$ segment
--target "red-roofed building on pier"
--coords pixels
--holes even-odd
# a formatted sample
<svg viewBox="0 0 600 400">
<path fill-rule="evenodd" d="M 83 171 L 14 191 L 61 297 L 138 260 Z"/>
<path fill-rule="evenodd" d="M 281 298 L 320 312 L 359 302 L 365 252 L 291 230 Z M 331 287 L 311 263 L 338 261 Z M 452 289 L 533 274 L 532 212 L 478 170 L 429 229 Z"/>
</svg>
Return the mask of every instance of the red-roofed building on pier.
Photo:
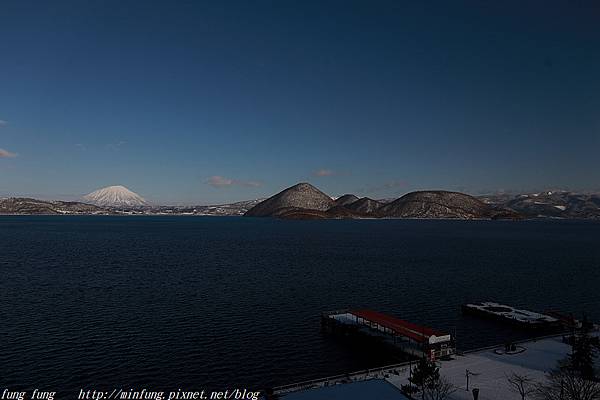
<svg viewBox="0 0 600 400">
<path fill-rule="evenodd" d="M 347 333 L 356 333 L 376 337 L 399 348 L 405 352 L 419 357 L 424 355 L 430 359 L 435 360 L 436 358 L 447 357 L 455 353 L 454 344 L 451 335 L 441 332 L 381 313 L 375 311 L 361 309 L 359 310 L 346 310 L 324 313 L 322 317 L 322 326 L 332 332 Z"/>
</svg>

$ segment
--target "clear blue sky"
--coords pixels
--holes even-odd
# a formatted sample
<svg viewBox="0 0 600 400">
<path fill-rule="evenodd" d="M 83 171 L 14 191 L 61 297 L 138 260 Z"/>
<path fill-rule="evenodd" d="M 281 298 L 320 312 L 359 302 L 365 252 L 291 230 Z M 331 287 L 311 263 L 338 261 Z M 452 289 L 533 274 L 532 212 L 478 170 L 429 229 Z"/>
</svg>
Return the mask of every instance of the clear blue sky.
<svg viewBox="0 0 600 400">
<path fill-rule="evenodd" d="M 122 184 L 154 202 L 207 204 L 267 196 L 299 181 L 309 181 L 332 195 L 352 192 L 377 198 L 394 196 L 416 189 L 440 188 L 477 193 L 501 190 L 534 190 L 543 188 L 600 189 L 600 4 L 596 1 L 286 1 L 68 1 L 2 1 L 0 20 L 0 195 L 31 195 L 47 198 L 73 198 L 107 185 Z"/>
</svg>

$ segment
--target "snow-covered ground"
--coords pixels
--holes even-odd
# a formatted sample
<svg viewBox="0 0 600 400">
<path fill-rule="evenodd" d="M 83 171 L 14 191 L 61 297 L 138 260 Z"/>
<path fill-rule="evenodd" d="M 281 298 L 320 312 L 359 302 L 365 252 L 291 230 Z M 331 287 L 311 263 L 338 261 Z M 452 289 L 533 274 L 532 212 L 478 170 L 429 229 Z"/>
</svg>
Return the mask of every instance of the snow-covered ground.
<svg viewBox="0 0 600 400">
<path fill-rule="evenodd" d="M 525 376 L 536 382 L 544 382 L 548 372 L 556 368 L 558 363 L 569 355 L 571 347 L 563 342 L 561 335 L 519 343 L 518 347 L 526 350 L 513 354 L 503 354 L 504 346 L 471 352 L 461 355 L 455 355 L 452 360 L 438 362 L 441 376 L 445 377 L 456 389 L 448 400 L 473 400 L 472 389 L 479 388 L 479 400 L 520 400 L 520 395 L 512 390 L 506 377 L 514 373 Z M 349 400 L 368 398 L 378 399 L 380 386 L 352 386 L 355 382 L 374 381 L 386 381 L 398 389 L 395 395 L 398 400 L 405 399 L 400 390 L 403 385 L 408 384 L 409 365 L 403 365 L 384 367 L 360 373 L 350 374 L 342 379 L 333 377 L 300 385 L 296 389 L 288 388 L 280 393 L 282 398 L 299 399 L 342 398 Z M 369 388 L 378 388 L 371 391 L 371 397 L 362 390 L 350 396 L 354 387 L 359 387 L 369 392 Z M 469 391 L 466 390 L 466 375 L 469 370 Z M 386 396 L 395 396 L 393 392 L 386 392 Z M 341 397 L 334 397 L 338 394 L 345 394 Z M 600 332 L 596 331 L 593 335 L 598 336 Z M 418 393 L 415 398 L 421 398 Z M 382 399 L 389 399 L 381 395 Z M 322 388 L 328 388 L 325 392 Z"/>
<path fill-rule="evenodd" d="M 480 388 L 479 400 L 520 400 L 520 396 L 511 390 L 506 377 L 514 372 L 521 375 L 525 375 L 539 382 L 543 382 L 546 373 L 556 367 L 558 361 L 564 359 L 569 354 L 570 346 L 562 342 L 562 337 L 557 337 L 528 342 L 521 344 L 526 350 L 518 354 L 496 354 L 493 349 L 485 350 L 454 357 L 453 360 L 439 362 L 441 375 L 447 378 L 457 389 L 450 398 L 454 400 L 473 400 L 471 389 Z M 404 372 L 403 374 L 390 376 L 386 380 L 399 388 L 408 382 L 408 373 Z M 466 371 L 470 370 L 469 383 L 469 391 L 466 390 Z"/>
</svg>

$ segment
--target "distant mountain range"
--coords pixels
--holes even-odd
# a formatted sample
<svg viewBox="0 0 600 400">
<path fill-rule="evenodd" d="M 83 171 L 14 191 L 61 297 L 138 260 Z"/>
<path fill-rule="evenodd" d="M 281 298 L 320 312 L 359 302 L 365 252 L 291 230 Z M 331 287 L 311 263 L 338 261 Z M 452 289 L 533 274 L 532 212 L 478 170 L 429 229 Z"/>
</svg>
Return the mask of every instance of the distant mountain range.
<svg viewBox="0 0 600 400">
<path fill-rule="evenodd" d="M 45 201 L 28 198 L 6 198 L 0 200 L 0 215 L 64 215 L 94 215 L 113 214 L 113 211 L 93 205 L 77 202 L 53 201 Z"/>
<path fill-rule="evenodd" d="M 388 218 L 441 218 L 464 219 L 517 219 L 522 217 L 519 213 L 496 204 L 486 203 L 481 200 L 466 194 L 446 191 L 422 191 L 409 193 L 391 202 L 383 203 L 367 198 L 359 199 L 356 195 L 347 194 L 334 201 L 332 198 L 308 183 L 299 183 L 263 201 L 248 211 L 245 215 L 252 217 L 275 217 L 291 219 Z"/>
<path fill-rule="evenodd" d="M 250 216 L 295 219 L 356 218 L 438 218 L 471 219 L 557 218 L 574 219 L 600 219 L 600 193 L 578 193 L 563 191 L 550 191 L 527 194 L 497 194 L 474 197 L 463 193 L 443 191 L 421 191 L 409 193 L 397 199 L 374 199 L 348 194 L 334 199 L 308 183 L 299 183 L 267 199 L 259 199 L 219 205 L 184 206 L 152 206 L 147 204 L 141 205 L 137 194 L 127 190 L 109 190 L 108 196 L 97 196 L 84 202 L 48 201 L 26 198 L 0 198 L 0 214 L 27 215 L 125 215 L 133 214 L 160 215 Z M 94 205 L 87 202 L 95 199 L 103 200 Z"/>
<path fill-rule="evenodd" d="M 513 219 L 552 218 L 575 219 L 600 219 L 600 193 L 577 193 L 565 191 L 551 191 L 528 194 L 496 194 L 475 197 L 464 193 L 434 190 L 430 191 L 418 191 L 406 194 L 398 199 L 386 199 L 376 200 L 365 197 L 360 198 L 352 194 L 345 194 L 331 202 L 329 196 L 307 183 L 301 183 L 284 190 L 261 203 L 246 213 L 247 216 L 267 216 L 296 219 L 351 218 L 438 218 L 461 219 Z"/>
<path fill-rule="evenodd" d="M 596 193 L 576 193 L 565 191 L 549 191 L 529 194 L 508 195 L 504 194 L 483 196 L 479 197 L 488 204 L 499 206 L 516 211 L 528 218 L 557 218 L 580 219 L 600 219 L 600 194 Z"/>
<path fill-rule="evenodd" d="M 146 208 L 146 213 L 153 214 L 191 215 L 210 216 L 240 216 L 245 214 L 250 209 L 265 199 L 257 199 L 227 204 L 215 205 L 187 206 L 159 206 Z"/>
<path fill-rule="evenodd" d="M 264 199 L 243 201 L 230 204 L 193 206 L 170 206 L 150 205 L 143 197 L 123 186 L 110 186 L 95 191 L 82 197 L 82 201 L 50 201 L 16 197 L 8 198 L 0 198 L 0 215 L 138 215 L 198 215 L 229 216 L 242 215 Z"/>
<path fill-rule="evenodd" d="M 241 216 L 263 199 L 238 202 L 230 204 L 199 206 L 98 206 L 81 202 L 47 201 L 28 198 L 16 198 L 0 198 L 0 215 L 194 215 L 217 216 Z"/>
</svg>

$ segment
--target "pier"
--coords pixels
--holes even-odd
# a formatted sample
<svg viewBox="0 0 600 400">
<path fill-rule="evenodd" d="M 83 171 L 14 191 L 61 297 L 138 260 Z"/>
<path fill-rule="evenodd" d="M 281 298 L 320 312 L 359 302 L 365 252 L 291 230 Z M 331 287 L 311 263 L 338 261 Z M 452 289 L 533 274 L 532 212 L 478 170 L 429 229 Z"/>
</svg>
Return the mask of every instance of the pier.
<svg viewBox="0 0 600 400">
<path fill-rule="evenodd" d="M 356 334 L 371 337 L 394 347 L 405 353 L 417 357 L 426 357 L 432 360 L 448 357 L 455 353 L 454 343 L 450 334 L 440 332 L 428 327 L 422 326 L 385 314 L 370 310 L 342 310 L 323 313 L 321 319 L 321 324 L 324 330 L 339 334 L 350 335 Z"/>
</svg>

